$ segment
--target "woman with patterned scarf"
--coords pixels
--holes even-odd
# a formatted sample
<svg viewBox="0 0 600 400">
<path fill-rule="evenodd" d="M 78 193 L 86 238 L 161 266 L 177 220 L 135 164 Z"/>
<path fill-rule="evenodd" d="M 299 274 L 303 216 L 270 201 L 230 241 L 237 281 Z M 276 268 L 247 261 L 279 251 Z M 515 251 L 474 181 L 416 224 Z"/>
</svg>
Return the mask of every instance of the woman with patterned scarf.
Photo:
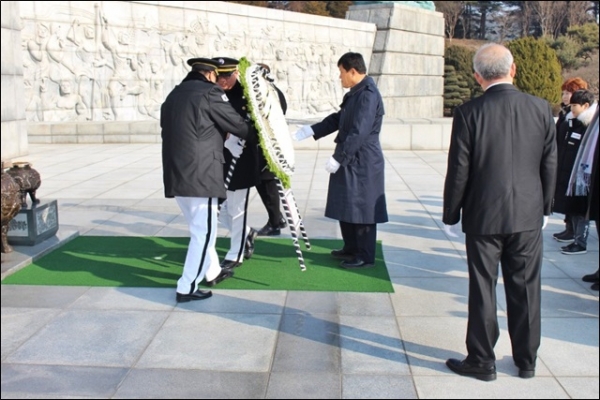
<svg viewBox="0 0 600 400">
<path fill-rule="evenodd" d="M 587 213 L 588 220 L 594 220 L 599 237 L 600 237 L 599 219 L 598 182 L 598 170 L 599 144 L 598 140 L 599 130 L 599 112 L 597 107 L 592 121 L 587 130 L 579 151 L 576 157 L 574 166 L 570 180 L 567 194 L 584 195 L 588 195 L 588 208 Z M 582 281 L 592 283 L 591 289 L 599 291 L 599 269 L 594 273 L 583 276 Z"/>
</svg>

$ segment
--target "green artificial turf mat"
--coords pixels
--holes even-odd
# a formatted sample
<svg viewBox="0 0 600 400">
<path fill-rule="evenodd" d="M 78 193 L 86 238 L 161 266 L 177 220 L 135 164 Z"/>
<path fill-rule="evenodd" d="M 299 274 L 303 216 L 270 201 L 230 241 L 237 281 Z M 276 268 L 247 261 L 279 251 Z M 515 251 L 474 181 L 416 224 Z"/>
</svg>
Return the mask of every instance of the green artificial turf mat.
<svg viewBox="0 0 600 400">
<path fill-rule="evenodd" d="M 128 287 L 176 287 L 177 280 L 180 276 L 187 249 L 189 238 L 183 237 L 79 236 L 24 268 L 5 278 L 3 284 Z M 307 270 L 301 271 L 291 238 L 257 238 L 255 245 L 255 251 L 253 257 L 234 270 L 234 277 L 223 281 L 214 287 L 219 289 L 325 291 L 362 292 L 394 292 L 382 255 L 381 241 L 377 243 L 377 256 L 375 268 L 348 270 L 339 267 L 340 261 L 332 258 L 329 251 L 342 247 L 342 240 L 310 239 L 311 249 L 307 251 L 303 241 L 299 240 Z M 216 247 L 221 261 L 226 252 L 229 238 L 218 238 Z"/>
</svg>

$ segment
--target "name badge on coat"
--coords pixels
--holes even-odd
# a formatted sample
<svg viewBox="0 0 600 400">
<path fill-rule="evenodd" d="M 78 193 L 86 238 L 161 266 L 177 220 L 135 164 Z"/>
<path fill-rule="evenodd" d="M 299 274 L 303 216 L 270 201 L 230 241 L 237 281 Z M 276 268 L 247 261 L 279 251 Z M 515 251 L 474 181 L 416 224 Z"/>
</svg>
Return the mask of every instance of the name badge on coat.
<svg viewBox="0 0 600 400">
<path fill-rule="evenodd" d="M 578 133 L 574 132 L 573 132 L 570 137 L 576 140 L 580 140 L 582 135 Z"/>
</svg>

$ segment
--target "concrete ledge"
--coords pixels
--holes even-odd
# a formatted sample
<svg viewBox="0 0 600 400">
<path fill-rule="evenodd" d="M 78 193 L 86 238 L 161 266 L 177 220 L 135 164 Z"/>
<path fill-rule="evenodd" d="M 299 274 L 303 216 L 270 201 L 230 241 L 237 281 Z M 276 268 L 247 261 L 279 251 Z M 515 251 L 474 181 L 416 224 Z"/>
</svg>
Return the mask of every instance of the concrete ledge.
<svg viewBox="0 0 600 400">
<path fill-rule="evenodd" d="M 161 143 L 159 121 L 132 121 L 130 122 L 98 122 L 28 123 L 29 143 L 40 144 L 63 144 L 142 143 Z M 381 143 L 384 150 L 447 150 L 449 146 L 452 118 L 411 118 L 395 119 L 384 119 L 381 135 Z M 296 150 L 335 149 L 334 139 L 335 133 L 318 141 L 311 139 L 293 143 Z M 288 120 L 288 127 L 290 134 L 296 131 L 299 125 L 314 124 L 321 119 L 312 119 L 308 120 Z"/>
</svg>

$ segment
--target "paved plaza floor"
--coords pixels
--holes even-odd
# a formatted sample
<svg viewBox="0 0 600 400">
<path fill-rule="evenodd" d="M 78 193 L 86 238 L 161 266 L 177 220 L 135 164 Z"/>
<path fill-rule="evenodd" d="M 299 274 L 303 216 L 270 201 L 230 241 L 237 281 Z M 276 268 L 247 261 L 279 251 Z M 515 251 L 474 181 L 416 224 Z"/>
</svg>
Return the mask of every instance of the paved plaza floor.
<svg viewBox="0 0 600 400">
<path fill-rule="evenodd" d="M 453 374 L 444 364 L 447 358 L 464 358 L 468 289 L 464 237 L 448 238 L 441 229 L 442 196 L 447 154 L 443 151 L 386 151 L 386 190 L 390 222 L 378 226 L 378 238 L 383 244 L 383 253 L 395 293 L 366 293 L 218 290 L 209 300 L 176 304 L 174 289 L 2 285 L 1 290 L 1 398 L 465 398 L 599 398 L 599 322 L 598 293 L 580 278 L 598 268 L 598 238 L 592 223 L 587 255 L 563 255 L 551 235 L 562 228 L 562 216 L 552 216 L 544 234 L 544 263 L 542 273 L 542 340 L 535 379 L 519 379 L 512 359 L 506 323 L 506 305 L 501 281 L 498 286 L 498 316 L 501 328 L 497 351 L 498 380 L 487 383 Z M 48 145 L 33 144 L 25 158 L 41 173 L 40 199 L 58 199 L 60 229 L 57 236 L 34 248 L 17 247 L 17 252 L 1 256 L 3 277 L 27 263 L 27 259 L 76 235 L 187 236 L 187 227 L 175 200 L 163 198 L 160 144 Z M 323 217 L 329 175 L 323 168 L 332 151 L 296 151 L 296 169 L 292 186 L 309 238 L 341 238 L 337 222 Z M 268 219 L 256 190 L 251 189 L 250 224 L 260 228 Z"/>
</svg>

